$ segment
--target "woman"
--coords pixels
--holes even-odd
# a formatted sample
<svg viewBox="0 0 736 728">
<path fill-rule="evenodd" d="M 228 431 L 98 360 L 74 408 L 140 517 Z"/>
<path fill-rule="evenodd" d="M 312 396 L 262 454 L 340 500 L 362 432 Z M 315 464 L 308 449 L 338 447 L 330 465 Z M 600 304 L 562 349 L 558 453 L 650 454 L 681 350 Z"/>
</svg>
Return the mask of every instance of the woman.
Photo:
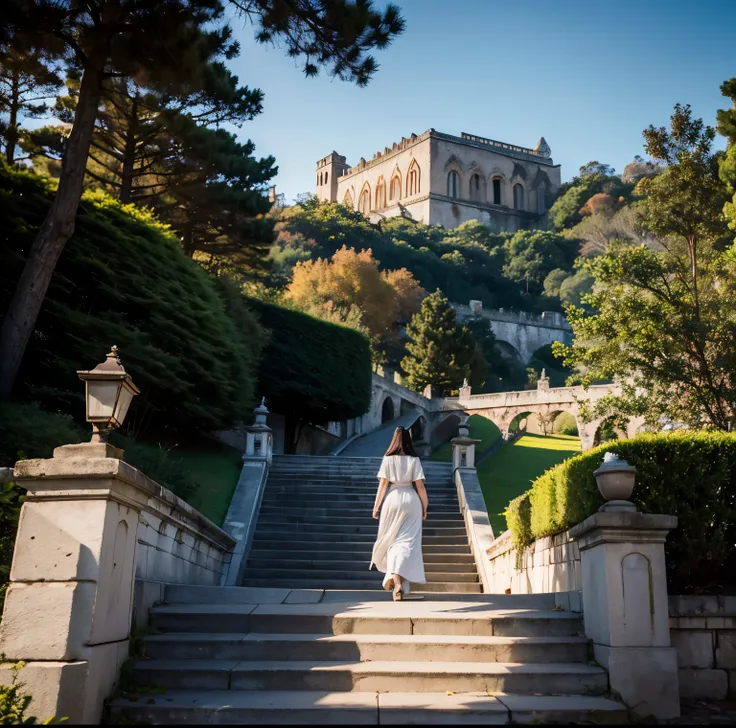
<svg viewBox="0 0 736 728">
<path fill-rule="evenodd" d="M 370 568 L 374 565 L 385 574 L 383 585 L 387 591 L 392 591 L 394 601 L 399 601 L 409 592 L 410 586 L 409 582 L 426 583 L 421 547 L 422 535 L 422 521 L 426 519 L 428 502 L 422 465 L 414 450 L 409 431 L 397 426 L 390 446 L 386 452 L 377 476 L 380 480 L 372 517 L 380 520 L 377 539 L 374 546 Z"/>
</svg>

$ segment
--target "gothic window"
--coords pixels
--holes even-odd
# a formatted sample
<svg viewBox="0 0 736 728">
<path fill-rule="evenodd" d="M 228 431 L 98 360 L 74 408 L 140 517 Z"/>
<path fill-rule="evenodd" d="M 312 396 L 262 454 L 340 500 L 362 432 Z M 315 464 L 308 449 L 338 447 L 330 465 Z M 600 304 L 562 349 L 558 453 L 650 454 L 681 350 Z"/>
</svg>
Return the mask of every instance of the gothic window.
<svg viewBox="0 0 736 728">
<path fill-rule="evenodd" d="M 513 186 L 514 208 L 518 210 L 524 210 L 524 190 L 523 186 L 519 182 Z"/>
<path fill-rule="evenodd" d="M 367 184 L 363 189 L 359 197 L 358 210 L 365 215 L 369 215 L 371 208 L 371 196 L 370 189 Z"/>
<path fill-rule="evenodd" d="M 343 204 L 351 209 L 353 209 L 354 208 L 353 199 L 351 194 L 348 190 L 345 195 L 343 200 Z"/>
<path fill-rule="evenodd" d="M 380 177 L 377 183 L 376 192 L 375 209 L 379 210 L 386 208 L 386 186 L 383 177 Z"/>
<path fill-rule="evenodd" d="M 476 201 L 485 201 L 485 194 L 484 181 L 480 174 L 474 173 L 470 179 L 470 199 Z"/>
<path fill-rule="evenodd" d="M 448 173 L 448 196 L 452 198 L 459 198 L 459 174 L 453 170 Z"/>
<path fill-rule="evenodd" d="M 536 193 L 537 201 L 537 213 L 541 214 L 545 212 L 546 206 L 546 190 L 544 186 L 542 186 L 537 189 Z"/>
<path fill-rule="evenodd" d="M 407 196 L 417 195 L 420 191 L 420 170 L 415 160 L 413 160 L 410 167 L 407 180 Z"/>
<path fill-rule="evenodd" d="M 493 203 L 497 205 L 501 205 L 501 179 L 497 178 L 493 178 Z"/>
<path fill-rule="evenodd" d="M 324 184 L 326 184 L 328 180 L 328 174 L 329 173 L 325 172 L 324 177 Z"/>
<path fill-rule="evenodd" d="M 394 175 L 391 180 L 390 187 L 390 194 L 389 199 L 392 201 L 401 199 L 401 179 L 398 175 Z"/>
<path fill-rule="evenodd" d="M 318 186 L 322 184 L 322 177 L 321 173 L 319 173 L 317 178 L 317 182 Z"/>
</svg>

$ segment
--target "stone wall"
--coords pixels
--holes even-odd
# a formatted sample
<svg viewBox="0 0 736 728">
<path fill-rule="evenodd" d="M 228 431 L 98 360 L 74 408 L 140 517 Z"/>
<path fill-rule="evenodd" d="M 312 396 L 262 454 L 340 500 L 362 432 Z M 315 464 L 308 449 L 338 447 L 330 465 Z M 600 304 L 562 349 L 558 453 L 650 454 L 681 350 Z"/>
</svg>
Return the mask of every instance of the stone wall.
<svg viewBox="0 0 736 728">
<path fill-rule="evenodd" d="M 198 585 L 219 585 L 223 572 L 230 560 L 233 542 L 230 536 L 209 521 L 197 511 L 166 489 L 160 488 L 158 494 L 150 499 L 139 517 L 136 554 L 133 623 L 138 628 L 144 627 L 148 620 L 148 612 L 151 606 L 163 599 L 163 590 L 166 583 Z"/>
<path fill-rule="evenodd" d="M 581 586 L 580 553 L 576 542 L 572 540 L 567 532 L 539 539 L 530 545 L 519 555 L 513 544 L 510 530 L 506 531 L 497 538 L 487 551 L 491 568 L 493 593 L 503 593 L 509 588 L 511 594 L 572 592 L 580 592 Z"/>
<path fill-rule="evenodd" d="M 710 596 L 669 596 L 670 633 L 671 641 L 677 652 L 681 697 L 691 699 L 713 699 L 736 698 L 736 597 Z"/>
</svg>

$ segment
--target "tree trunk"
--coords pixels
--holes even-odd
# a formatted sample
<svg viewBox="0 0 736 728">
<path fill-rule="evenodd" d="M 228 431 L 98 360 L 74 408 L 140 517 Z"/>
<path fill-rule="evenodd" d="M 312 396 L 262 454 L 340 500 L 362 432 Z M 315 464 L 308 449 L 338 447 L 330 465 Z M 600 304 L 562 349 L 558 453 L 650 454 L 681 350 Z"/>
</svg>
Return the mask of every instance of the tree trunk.
<svg viewBox="0 0 736 728">
<path fill-rule="evenodd" d="M 9 114 L 8 129 L 6 143 L 6 159 L 8 164 L 13 166 L 15 157 L 15 150 L 18 140 L 19 84 L 19 75 L 17 69 L 13 71 L 12 87 Z"/>
<path fill-rule="evenodd" d="M 97 57 L 85 70 L 81 86 L 73 126 L 63 160 L 59 187 L 45 219 L 32 245 L 27 260 L 4 319 L 0 339 L 0 400 L 9 398 L 15 379 L 58 260 L 67 241 L 74 231 L 76 216 L 83 189 L 83 184 L 91 140 L 101 94 L 102 71 L 106 52 Z"/>
<path fill-rule="evenodd" d="M 123 159 L 121 185 L 119 198 L 121 202 L 126 204 L 132 201 L 133 172 L 134 172 L 135 153 L 137 140 L 136 136 L 137 130 L 137 100 L 133 98 L 131 109 L 131 113 L 129 118 Z"/>
</svg>

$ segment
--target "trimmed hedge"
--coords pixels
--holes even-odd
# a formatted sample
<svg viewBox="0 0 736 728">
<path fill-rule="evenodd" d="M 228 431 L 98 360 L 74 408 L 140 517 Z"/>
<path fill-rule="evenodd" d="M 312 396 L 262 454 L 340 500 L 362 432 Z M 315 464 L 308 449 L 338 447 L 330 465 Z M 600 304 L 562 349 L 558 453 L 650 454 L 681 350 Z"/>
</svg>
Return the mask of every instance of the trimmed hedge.
<svg viewBox="0 0 736 728">
<path fill-rule="evenodd" d="M 100 192 L 86 192 L 80 205 L 72 236 L 59 259 L 20 370 L 14 394 L 17 399 L 38 401 L 44 408 L 75 414 L 84 410 L 84 388 L 75 370 L 92 367 L 102 361 L 112 343 L 119 346 L 123 363 L 141 390 L 141 395 L 134 399 L 126 425 L 132 432 L 158 438 L 161 433 L 228 429 L 254 406 L 257 364 L 262 334 L 244 299 L 185 255 L 177 238 L 148 211 L 119 203 Z M 50 181 L 31 172 L 11 169 L 0 162 L 0 259 L 4 265 L 0 277 L 0 319 L 4 315 L 34 238 L 51 201 Z"/>
<path fill-rule="evenodd" d="M 719 432 L 680 432 L 666 434 L 645 434 L 630 440 L 609 442 L 568 460 L 546 472 L 535 481 L 529 491 L 510 503 L 506 515 L 517 548 L 523 548 L 534 540 L 569 529 L 597 511 L 603 502 L 593 474 L 600 465 L 605 452 L 615 452 L 637 468 L 637 480 L 632 498 L 641 512 L 678 515 L 678 527 L 668 537 L 665 546 L 670 593 L 736 592 L 736 435 Z"/>
<path fill-rule="evenodd" d="M 268 338 L 261 360 L 258 396 L 266 395 L 269 409 L 312 424 L 325 424 L 330 421 L 354 418 L 366 412 L 370 406 L 372 391 L 370 340 L 362 334 L 346 327 L 320 320 L 301 312 L 249 298 L 249 305 L 258 316 Z"/>
</svg>

